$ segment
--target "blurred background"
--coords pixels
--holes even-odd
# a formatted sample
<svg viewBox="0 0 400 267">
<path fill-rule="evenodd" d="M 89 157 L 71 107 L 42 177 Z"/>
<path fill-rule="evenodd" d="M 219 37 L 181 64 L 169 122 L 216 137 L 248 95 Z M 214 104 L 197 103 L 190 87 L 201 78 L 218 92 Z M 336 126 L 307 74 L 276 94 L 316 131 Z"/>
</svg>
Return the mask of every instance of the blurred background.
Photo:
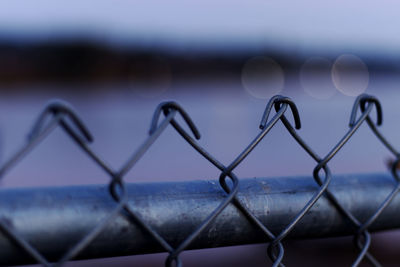
<svg viewBox="0 0 400 267">
<path fill-rule="evenodd" d="M 258 125 L 268 99 L 277 94 L 291 97 L 297 103 L 303 126 L 300 133 L 321 157 L 327 154 L 347 131 L 350 114 L 355 97 L 362 93 L 374 94 L 383 104 L 384 120 L 382 130 L 391 142 L 399 148 L 398 133 L 400 64 L 399 5 L 397 1 L 345 1 L 323 2 L 314 0 L 302 1 L 217 1 L 204 0 L 200 2 L 174 1 L 54 1 L 16 1 L 0 2 L 0 158 L 3 163 L 26 141 L 26 136 L 40 112 L 51 99 L 62 99 L 74 106 L 94 136 L 93 148 L 117 169 L 146 138 L 153 111 L 161 101 L 176 100 L 189 113 L 202 134 L 201 144 L 222 163 L 229 164 L 259 132 Z M 57 130 L 2 180 L 2 187 L 16 187 L 108 183 L 109 177 L 86 157 L 61 130 Z M 128 182 L 216 179 L 220 173 L 185 143 L 172 129 L 168 129 L 127 176 Z M 281 124 L 277 125 L 263 141 L 235 171 L 239 177 L 263 177 L 297 175 L 311 175 L 315 163 L 292 139 Z M 329 164 L 333 173 L 367 173 L 388 171 L 385 163 L 392 156 L 364 125 Z M 286 261 L 291 266 L 332 265 L 349 265 L 356 256 L 350 237 L 325 240 L 287 242 Z M 184 266 L 264 266 L 267 259 L 265 244 L 183 252 Z M 165 253 L 112 259 L 73 262 L 70 266 L 158 266 L 164 261 Z M 393 244 L 399 240 L 397 232 L 375 234 L 372 245 L 376 255 L 387 266 L 397 266 Z"/>
</svg>

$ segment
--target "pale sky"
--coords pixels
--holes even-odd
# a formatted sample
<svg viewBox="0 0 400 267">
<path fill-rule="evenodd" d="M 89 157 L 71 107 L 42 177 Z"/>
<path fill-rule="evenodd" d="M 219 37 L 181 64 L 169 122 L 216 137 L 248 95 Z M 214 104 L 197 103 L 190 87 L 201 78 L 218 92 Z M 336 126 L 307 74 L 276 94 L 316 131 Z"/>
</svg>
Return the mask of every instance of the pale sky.
<svg viewBox="0 0 400 267">
<path fill-rule="evenodd" d="M 400 53 L 400 3 L 396 1 L 345 1 L 341 0 L 329 1 L 308 0 L 304 1 L 259 1 L 213 0 L 191 1 L 155 1 L 151 0 L 141 1 L 117 0 L 112 1 L 94 0 L 79 1 L 75 0 L 61 1 L 50 0 L 24 1 L 14 0 L 12 1 L 0 1 L 0 32 L 20 37 L 36 37 L 47 38 L 59 34 L 87 34 L 115 43 L 135 42 L 140 43 L 156 43 L 160 41 L 179 47 L 213 46 L 222 48 L 234 45 L 241 45 L 253 47 L 261 47 L 266 44 L 273 44 L 280 47 L 301 50 L 305 49 L 338 50 L 342 49 L 383 53 Z"/>
</svg>

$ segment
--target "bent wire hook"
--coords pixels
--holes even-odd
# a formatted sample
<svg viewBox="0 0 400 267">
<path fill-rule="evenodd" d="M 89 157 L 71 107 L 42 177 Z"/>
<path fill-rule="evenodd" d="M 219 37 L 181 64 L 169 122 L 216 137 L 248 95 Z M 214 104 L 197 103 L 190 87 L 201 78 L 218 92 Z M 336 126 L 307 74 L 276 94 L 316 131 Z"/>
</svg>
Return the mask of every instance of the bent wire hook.
<svg viewBox="0 0 400 267">
<path fill-rule="evenodd" d="M 151 126 L 149 132 L 150 136 L 156 132 L 158 125 L 157 126 L 162 110 L 164 114 L 166 116 L 168 116 L 171 112 L 175 111 L 179 113 L 185 121 L 191 130 L 196 139 L 199 140 L 201 136 L 200 133 L 190 117 L 186 112 L 180 105 L 173 101 L 169 101 L 167 102 L 163 102 L 158 105 L 152 119 Z M 174 121 L 173 117 L 170 121 Z"/>
<path fill-rule="evenodd" d="M 351 114 L 349 123 L 349 127 L 353 127 L 356 123 L 356 117 L 358 108 L 360 107 L 361 111 L 361 112 L 365 112 L 366 108 L 366 104 L 374 104 L 376 108 L 377 116 L 377 121 L 376 125 L 378 126 L 382 125 L 383 119 L 382 109 L 381 105 L 379 101 L 376 97 L 370 95 L 364 94 L 360 94 L 356 99 L 353 106 Z M 367 120 L 371 120 L 368 114 Z"/>
<path fill-rule="evenodd" d="M 58 100 L 50 102 L 40 114 L 28 136 L 28 143 L 16 153 L 8 161 L 4 163 L 0 170 L 0 180 L 8 169 L 12 167 L 17 161 L 23 157 L 59 124 L 63 127 L 68 134 L 79 144 L 89 143 L 93 141 L 93 137 L 82 121 L 67 103 Z M 78 130 L 80 131 L 83 138 L 77 133 L 73 129 L 64 119 L 65 116 L 69 118 Z M 53 119 L 45 127 L 43 125 L 48 115 L 52 115 Z"/>
<path fill-rule="evenodd" d="M 268 102 L 262 117 L 259 128 L 262 130 L 266 127 L 267 122 L 273 106 L 275 107 L 276 112 L 278 112 L 282 106 L 282 104 L 286 104 L 289 105 L 290 109 L 292 110 L 292 114 L 294 118 L 295 123 L 295 127 L 296 129 L 300 129 L 301 127 L 301 123 L 299 113 L 297 107 L 293 101 L 288 97 L 283 96 L 279 95 L 275 95 L 277 96 L 272 97 L 269 102 Z M 283 114 L 282 117 L 286 117 Z"/>
<path fill-rule="evenodd" d="M 71 136 L 78 140 L 82 142 L 83 141 L 76 132 L 72 130 L 72 127 L 68 125 L 66 121 L 64 120 L 64 116 L 69 118 L 74 124 L 84 137 L 85 142 L 89 143 L 93 141 L 93 137 L 82 121 L 70 105 L 62 101 L 58 100 L 54 100 L 48 104 L 39 116 L 33 127 L 31 131 L 28 135 L 28 140 L 31 141 L 39 136 L 43 131 L 44 126 L 43 125 L 48 115 L 52 115 L 55 117 L 58 115 L 63 115 L 58 118 L 61 125 Z"/>
</svg>

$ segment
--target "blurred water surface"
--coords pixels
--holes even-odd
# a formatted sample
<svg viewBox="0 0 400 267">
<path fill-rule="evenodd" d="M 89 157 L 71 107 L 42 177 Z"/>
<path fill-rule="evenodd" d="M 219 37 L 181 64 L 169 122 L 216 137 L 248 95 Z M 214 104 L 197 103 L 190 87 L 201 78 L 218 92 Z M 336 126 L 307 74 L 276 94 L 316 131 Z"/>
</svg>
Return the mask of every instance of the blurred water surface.
<svg viewBox="0 0 400 267">
<path fill-rule="evenodd" d="M 71 94 L 67 88 L 53 88 L 43 87 L 25 88 L 24 93 L 3 95 L 0 99 L 0 104 L 3 111 L 0 115 L 1 161 L 9 158 L 26 140 L 26 136 L 43 107 L 52 99 L 62 99 L 70 103 L 76 110 L 94 136 L 93 148 L 115 168 L 121 166 L 124 162 L 146 138 L 154 110 L 159 103 L 166 100 L 176 100 L 190 115 L 202 134 L 200 144 L 224 164 L 229 164 L 259 132 L 258 126 L 265 107 L 268 100 L 255 98 L 246 91 L 238 80 L 227 82 L 176 82 L 158 96 L 144 97 L 136 91 L 116 85 L 105 86 L 104 90 L 88 90 L 85 86 Z M 4 177 L 2 186 L 32 186 L 74 184 L 90 184 L 107 182 L 107 177 L 97 166 L 88 159 L 61 129 L 57 129 L 26 158 Z M 300 86 L 297 78 L 289 77 L 281 94 L 292 98 L 298 107 L 303 127 L 299 132 L 317 153 L 323 156 L 334 146 L 347 131 L 350 114 L 355 97 L 346 96 L 338 92 L 327 100 L 316 99 L 306 93 Z M 127 181 L 154 181 L 204 179 L 215 179 L 218 171 L 198 155 L 172 128 L 170 126 L 127 176 Z M 240 177 L 298 175 L 311 173 L 315 163 L 295 142 L 286 131 L 282 124 L 278 123 L 260 144 L 236 170 Z M 385 171 L 384 161 L 390 154 L 373 135 L 367 125 L 363 125 L 350 141 L 330 163 L 333 173 L 366 172 Z M 398 103 L 400 92 L 396 89 L 399 77 L 378 77 L 371 80 L 366 92 L 375 96 L 382 102 L 384 119 L 382 131 L 395 146 L 400 143 L 396 137 L 399 130 L 398 117 L 400 110 Z M 375 120 L 375 110 L 372 115 Z"/>
</svg>

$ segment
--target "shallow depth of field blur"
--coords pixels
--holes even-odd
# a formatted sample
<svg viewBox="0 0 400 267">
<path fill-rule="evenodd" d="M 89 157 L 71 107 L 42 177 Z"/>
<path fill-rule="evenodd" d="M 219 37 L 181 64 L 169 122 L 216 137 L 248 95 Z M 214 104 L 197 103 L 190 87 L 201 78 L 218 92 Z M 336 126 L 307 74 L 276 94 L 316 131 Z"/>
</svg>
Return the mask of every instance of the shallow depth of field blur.
<svg viewBox="0 0 400 267">
<path fill-rule="evenodd" d="M 347 131 L 352 106 L 356 96 L 362 93 L 372 94 L 382 102 L 384 120 L 382 131 L 395 146 L 400 147 L 398 118 L 400 113 L 400 36 L 398 32 L 400 4 L 394 1 L 335 1 L 328 3 L 314 0 L 302 1 L 203 1 L 195 3 L 184 1 L 68 1 L 61 4 L 48 0 L 36 1 L 16 1 L 0 4 L 0 162 L 5 162 L 26 140 L 26 136 L 43 107 L 52 99 L 60 99 L 71 103 L 94 136 L 93 148 L 116 168 L 122 165 L 147 136 L 153 112 L 159 103 L 166 100 L 175 100 L 186 110 L 198 127 L 202 136 L 200 144 L 224 164 L 229 164 L 259 132 L 258 126 L 268 99 L 277 94 L 291 97 L 299 109 L 302 125 L 300 133 L 320 156 L 326 155 Z M 59 128 L 0 181 L 2 187 L 30 187 L 56 185 L 105 184 L 110 180 Z M 217 179 L 219 172 L 182 140 L 171 127 L 157 141 L 126 177 L 126 182 L 194 180 L 199 179 Z M 278 123 L 262 142 L 234 172 L 240 177 L 266 177 L 311 175 L 315 163 Z M 387 171 L 386 163 L 391 155 L 374 136 L 364 124 L 348 144 L 328 163 L 333 173 L 366 173 Z M 324 240 L 288 241 L 284 263 L 290 266 L 350 265 L 357 254 L 349 237 Z M 249 245 L 240 247 L 186 251 L 182 255 L 185 266 L 265 266 L 267 260 L 266 245 Z M 163 263 L 166 254 L 157 254 L 72 262 L 69 266 L 157 266 Z M 395 266 L 397 251 L 393 248 L 400 239 L 397 231 L 373 235 L 372 250 L 385 266 Z"/>
</svg>

